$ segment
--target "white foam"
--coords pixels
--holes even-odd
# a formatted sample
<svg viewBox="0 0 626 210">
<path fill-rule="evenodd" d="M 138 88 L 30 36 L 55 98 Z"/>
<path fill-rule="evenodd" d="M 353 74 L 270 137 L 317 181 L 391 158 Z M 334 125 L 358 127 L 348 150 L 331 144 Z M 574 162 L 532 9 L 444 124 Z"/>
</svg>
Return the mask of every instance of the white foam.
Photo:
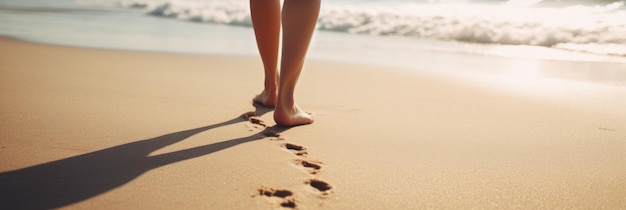
<svg viewBox="0 0 626 210">
<path fill-rule="evenodd" d="M 548 8 L 525 8 L 485 5 L 440 4 L 438 5 L 423 5 L 369 6 L 356 7 L 350 6 L 331 6 L 326 8 L 321 15 L 319 24 L 322 30 L 327 30 L 361 34 L 411 36 L 423 38 L 472 42 L 523 45 L 550 46 L 563 43 L 571 43 L 584 44 L 591 43 L 614 44 L 626 44 L 626 11 L 614 11 L 598 12 L 598 8 L 590 7 L 584 10 L 580 7 L 560 9 Z"/>
<path fill-rule="evenodd" d="M 157 16 L 172 17 L 183 20 L 198 22 L 203 22 L 221 24 L 251 26 L 251 21 L 250 19 L 248 5 L 241 2 L 204 2 L 182 1 L 170 1 L 159 4 L 151 5 L 146 5 L 146 10 L 148 14 Z"/>
<path fill-rule="evenodd" d="M 319 17 L 318 29 L 346 33 L 382 36 L 390 35 L 463 42 L 538 46 L 551 47 L 575 51 L 626 56 L 626 10 L 622 9 L 625 2 L 618 2 L 602 6 L 571 6 L 563 8 L 541 8 L 527 6 L 542 2 L 535 0 L 511 0 L 499 5 L 450 3 L 428 4 L 415 4 L 411 3 L 395 4 L 372 3 L 364 4 L 324 4 Z M 147 14 L 189 21 L 244 26 L 251 26 L 248 3 L 244 1 L 141 0 L 119 0 L 112 4 L 121 7 L 145 9 Z M 77 0 L 85 3 L 102 1 L 104 0 Z"/>
</svg>

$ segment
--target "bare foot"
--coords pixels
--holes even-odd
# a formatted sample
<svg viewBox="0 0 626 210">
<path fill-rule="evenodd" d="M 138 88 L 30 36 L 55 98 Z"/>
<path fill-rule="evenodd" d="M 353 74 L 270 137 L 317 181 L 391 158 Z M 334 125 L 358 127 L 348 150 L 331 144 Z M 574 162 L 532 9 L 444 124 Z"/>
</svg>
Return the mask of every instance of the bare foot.
<svg viewBox="0 0 626 210">
<path fill-rule="evenodd" d="M 309 124 L 313 123 L 314 121 L 313 117 L 310 114 L 303 111 L 296 105 L 292 106 L 294 107 L 289 108 L 285 108 L 277 106 L 274 113 L 274 118 L 275 122 L 279 125 L 286 126 L 295 126 Z"/>
<path fill-rule="evenodd" d="M 274 107 L 276 104 L 276 93 L 267 93 L 269 92 L 265 90 L 260 94 L 258 95 L 253 98 L 253 102 L 255 103 L 265 105 L 263 106 Z"/>
</svg>

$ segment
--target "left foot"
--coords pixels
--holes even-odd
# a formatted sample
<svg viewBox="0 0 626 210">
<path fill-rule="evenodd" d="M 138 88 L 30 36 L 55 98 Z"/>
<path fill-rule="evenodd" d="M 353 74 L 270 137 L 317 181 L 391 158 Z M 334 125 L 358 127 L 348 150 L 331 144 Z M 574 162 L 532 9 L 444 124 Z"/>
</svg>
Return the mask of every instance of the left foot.
<svg viewBox="0 0 626 210">
<path fill-rule="evenodd" d="M 274 107 L 276 104 L 276 93 L 267 93 L 269 92 L 265 90 L 260 94 L 258 95 L 253 98 L 253 102 L 255 103 L 265 105 L 263 106 Z"/>
</svg>

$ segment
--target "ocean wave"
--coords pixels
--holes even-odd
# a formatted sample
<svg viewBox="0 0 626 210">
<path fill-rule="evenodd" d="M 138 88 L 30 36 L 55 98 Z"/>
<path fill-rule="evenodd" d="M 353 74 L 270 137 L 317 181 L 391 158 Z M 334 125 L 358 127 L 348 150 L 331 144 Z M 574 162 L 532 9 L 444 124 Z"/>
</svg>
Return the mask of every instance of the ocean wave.
<svg viewBox="0 0 626 210">
<path fill-rule="evenodd" d="M 415 4 L 411 3 L 395 4 L 379 4 L 373 3 L 361 5 L 347 4 L 340 5 L 324 4 L 319 18 L 318 29 L 344 33 L 384 36 L 403 36 L 442 40 L 479 43 L 541 46 L 578 51 L 626 56 L 626 10 L 622 9 L 625 3 L 622 1 L 600 6 L 585 6 L 577 5 L 560 8 L 519 7 L 506 4 L 493 5 L 479 4 Z M 239 1 L 192 1 L 188 0 L 168 1 L 140 0 L 124 0 L 116 2 L 114 6 L 144 9 L 148 15 L 198 22 L 244 26 L 251 26 L 248 3 Z M 91 2 L 98 0 L 80 0 Z"/>
<path fill-rule="evenodd" d="M 370 7 L 357 7 L 347 6 L 327 7 L 320 17 L 319 26 L 321 30 L 344 32 L 358 34 L 407 36 L 445 40 L 484 43 L 545 46 L 549 47 L 558 44 L 567 43 L 586 44 L 590 43 L 603 44 L 621 44 L 626 46 L 626 20 L 626 12 L 607 9 L 603 11 L 594 7 L 585 9 L 578 7 L 560 9 L 538 8 L 520 8 L 482 5 L 478 6 L 454 5 L 404 5 L 384 8 L 374 6 Z"/>
<path fill-rule="evenodd" d="M 252 26 L 248 5 L 240 2 L 228 2 L 210 3 L 188 2 L 164 2 L 166 3 L 155 5 L 146 5 L 147 11 L 148 14 L 156 16 L 169 17 L 173 17 L 178 19 L 199 22 L 245 26 Z"/>
</svg>

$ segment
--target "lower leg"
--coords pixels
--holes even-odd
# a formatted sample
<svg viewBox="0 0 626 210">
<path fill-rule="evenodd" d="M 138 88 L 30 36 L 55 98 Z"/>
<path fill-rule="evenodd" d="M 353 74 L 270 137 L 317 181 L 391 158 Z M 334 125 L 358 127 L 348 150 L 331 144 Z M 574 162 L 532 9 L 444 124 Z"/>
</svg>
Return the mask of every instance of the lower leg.
<svg viewBox="0 0 626 210">
<path fill-rule="evenodd" d="M 260 103 L 267 106 L 275 106 L 277 90 L 277 82 L 278 76 L 277 71 L 278 53 L 280 29 L 280 4 L 279 0 L 250 0 L 251 17 L 259 52 L 263 63 L 265 76 L 264 81 L 264 90 L 258 95 L 253 98 L 254 103 Z"/>
<path fill-rule="evenodd" d="M 283 46 L 279 87 L 274 118 L 277 124 L 292 126 L 312 123 L 313 119 L 310 115 L 304 112 L 295 104 L 294 95 L 295 87 L 301 71 L 309 44 L 313 34 L 319 13 L 320 5 L 320 0 L 285 0 L 283 8 L 282 18 L 283 24 Z"/>
</svg>

